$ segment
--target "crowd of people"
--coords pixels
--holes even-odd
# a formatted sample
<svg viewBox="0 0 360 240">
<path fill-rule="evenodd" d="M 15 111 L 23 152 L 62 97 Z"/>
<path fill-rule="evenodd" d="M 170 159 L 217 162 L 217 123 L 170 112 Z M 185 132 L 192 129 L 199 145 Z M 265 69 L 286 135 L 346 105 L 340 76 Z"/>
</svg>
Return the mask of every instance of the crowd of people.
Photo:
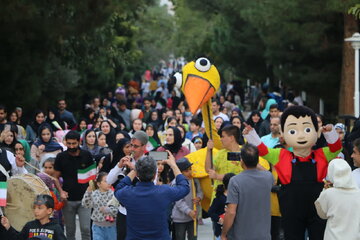
<svg viewBox="0 0 360 240">
<path fill-rule="evenodd" d="M 0 167 L 0 181 L 6 182 L 11 176 L 26 173 L 36 174 L 45 182 L 52 194 L 52 199 L 42 196 L 35 198 L 35 222 L 27 224 L 21 232 L 15 231 L 6 217 L 2 217 L 0 229 L 1 239 L 25 239 L 42 235 L 52 239 L 62 239 L 75 240 L 77 215 L 79 220 L 82 239 L 192 239 L 197 239 L 197 226 L 209 215 L 213 224 L 214 238 L 220 239 L 304 239 L 308 235 L 312 240 L 325 235 L 325 239 L 337 239 L 349 223 L 340 218 L 348 212 L 339 206 L 331 207 L 335 199 L 341 198 L 343 207 L 349 202 L 359 205 L 352 199 L 359 197 L 360 173 L 357 168 L 351 175 L 350 170 L 360 166 L 359 121 L 347 136 L 346 127 L 341 122 L 328 129 L 323 117 L 318 114 L 314 118 L 311 112 L 298 115 L 285 112 L 295 106 L 302 106 L 303 102 L 297 94 L 290 93 L 285 98 L 278 88 L 271 92 L 256 88 L 248 89 L 247 100 L 241 86 L 236 82 L 225 84 L 212 100 L 213 123 L 221 139 L 222 147 L 218 147 L 206 133 L 201 113 L 192 115 L 182 93 L 173 85 L 168 70 L 160 74 L 145 75 L 142 82 L 132 81 L 101 97 L 95 97 L 85 105 L 82 114 L 72 114 L 65 99 L 58 100 L 56 108 L 35 111 L 31 120 L 26 122 L 21 106 L 11 110 L 0 104 Z M 315 185 L 322 190 L 324 178 L 332 190 L 320 191 L 316 189 L 310 199 L 312 207 L 319 214 L 303 217 L 310 222 L 319 217 L 329 219 L 325 229 L 325 222 L 321 222 L 323 228 L 294 219 L 289 207 L 303 209 L 300 201 L 309 201 L 302 197 L 298 199 L 286 198 L 287 204 L 279 196 L 285 192 L 292 197 L 296 191 L 302 193 L 303 187 L 288 188 L 293 181 L 304 182 L 306 169 L 314 172 Z M 192 164 L 186 155 L 206 148 L 204 167 L 214 184 L 209 209 L 201 209 L 201 202 L 204 196 L 200 183 L 192 174 Z M 309 118 L 309 127 L 300 130 L 306 133 L 316 130 L 316 138 L 305 156 L 300 146 L 290 140 L 301 131 L 290 127 L 286 133 L 286 120 L 294 116 L 296 125 L 296 119 Z M 81 182 L 79 170 L 90 168 L 95 162 L 97 174 L 94 181 Z M 326 133 L 333 130 L 339 137 L 343 147 L 335 150 L 335 141 L 330 140 Z M 358 223 L 353 225 L 355 230 L 347 233 L 348 239 L 360 239 L 360 227 Z M 295 160 L 290 177 L 285 172 L 292 167 L 281 165 L 288 156 Z M 321 171 L 304 164 L 298 167 L 295 162 L 312 161 Z M 46 234 L 36 231 L 40 227 L 50 229 Z M 345 189 L 350 189 L 351 194 L 342 199 Z M 319 150 L 323 151 L 322 160 L 317 160 Z M 148 154 L 153 152 L 165 152 L 165 155 Z M 360 219 L 360 214 L 352 212 L 352 216 Z M 61 227 L 53 227 L 56 218 Z M 326 163 L 330 162 L 328 176 Z M 287 219 L 284 225 L 281 218 Z M 295 225 L 301 225 L 300 231 Z"/>
</svg>

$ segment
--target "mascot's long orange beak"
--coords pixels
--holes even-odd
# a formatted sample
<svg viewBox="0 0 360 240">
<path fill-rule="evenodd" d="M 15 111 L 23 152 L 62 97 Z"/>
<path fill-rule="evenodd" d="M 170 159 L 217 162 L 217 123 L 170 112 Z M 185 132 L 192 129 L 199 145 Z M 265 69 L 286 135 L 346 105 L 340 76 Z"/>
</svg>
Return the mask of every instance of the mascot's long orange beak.
<svg viewBox="0 0 360 240">
<path fill-rule="evenodd" d="M 185 96 L 191 112 L 193 114 L 195 114 L 197 110 L 201 108 L 214 94 L 215 93 L 215 89 L 213 85 L 206 79 L 196 75 L 191 74 L 190 73 L 185 81 L 184 90 L 184 94 Z"/>
</svg>

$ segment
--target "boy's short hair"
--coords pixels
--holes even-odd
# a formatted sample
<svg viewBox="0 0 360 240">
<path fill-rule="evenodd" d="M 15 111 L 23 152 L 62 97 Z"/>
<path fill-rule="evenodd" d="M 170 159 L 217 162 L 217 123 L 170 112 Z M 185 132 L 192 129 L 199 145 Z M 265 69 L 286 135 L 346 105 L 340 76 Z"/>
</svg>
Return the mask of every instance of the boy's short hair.
<svg viewBox="0 0 360 240">
<path fill-rule="evenodd" d="M 190 120 L 190 125 L 192 123 L 196 125 L 197 126 L 201 126 L 201 120 L 197 118 L 194 118 Z"/>
<path fill-rule="evenodd" d="M 278 104 L 274 103 L 276 104 L 271 104 L 269 109 L 275 109 L 273 108 L 279 109 Z"/>
<path fill-rule="evenodd" d="M 41 195 L 37 195 L 34 202 L 34 205 L 44 205 L 48 208 L 50 208 L 54 209 L 54 200 L 50 195 L 44 194 L 39 194 Z"/>
<path fill-rule="evenodd" d="M 223 132 L 224 132 L 229 136 L 234 136 L 236 142 L 239 143 L 240 134 L 240 130 L 237 126 L 231 125 L 226 125 L 226 126 L 219 130 L 219 134 L 221 137 L 222 133 Z"/>
</svg>

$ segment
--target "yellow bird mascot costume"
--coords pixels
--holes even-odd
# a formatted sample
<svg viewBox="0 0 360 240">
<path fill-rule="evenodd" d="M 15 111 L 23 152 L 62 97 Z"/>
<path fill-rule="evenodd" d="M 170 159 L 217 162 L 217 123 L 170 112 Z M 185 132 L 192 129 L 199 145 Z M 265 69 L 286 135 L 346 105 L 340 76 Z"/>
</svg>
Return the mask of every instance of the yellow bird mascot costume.
<svg viewBox="0 0 360 240">
<path fill-rule="evenodd" d="M 205 57 L 201 57 L 185 65 L 182 70 L 182 74 L 178 73 L 175 74 L 176 81 L 176 85 L 184 94 L 192 114 L 194 114 L 201 108 L 207 136 L 214 141 L 214 153 L 215 155 L 218 149 L 222 149 L 220 138 L 214 125 L 212 119 L 213 118 L 211 108 L 211 99 L 220 87 L 220 76 L 216 67 Z M 212 190 L 211 181 L 205 169 L 206 148 L 203 148 L 186 156 L 193 165 L 193 177 L 199 179 L 204 194 L 204 198 L 202 201 L 202 208 L 207 211 L 210 205 Z"/>
</svg>

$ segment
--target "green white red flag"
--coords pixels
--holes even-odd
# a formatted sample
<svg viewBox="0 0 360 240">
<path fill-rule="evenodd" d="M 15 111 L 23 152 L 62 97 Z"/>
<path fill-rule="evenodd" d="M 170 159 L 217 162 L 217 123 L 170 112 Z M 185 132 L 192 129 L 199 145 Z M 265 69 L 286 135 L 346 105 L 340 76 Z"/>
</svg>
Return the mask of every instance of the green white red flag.
<svg viewBox="0 0 360 240">
<path fill-rule="evenodd" d="M 95 180 L 97 171 L 96 170 L 96 163 L 94 162 L 93 164 L 88 167 L 84 169 L 78 169 L 78 175 L 77 173 L 78 179 L 78 183 L 85 184 L 83 183 L 87 183 L 91 180 Z"/>
</svg>

